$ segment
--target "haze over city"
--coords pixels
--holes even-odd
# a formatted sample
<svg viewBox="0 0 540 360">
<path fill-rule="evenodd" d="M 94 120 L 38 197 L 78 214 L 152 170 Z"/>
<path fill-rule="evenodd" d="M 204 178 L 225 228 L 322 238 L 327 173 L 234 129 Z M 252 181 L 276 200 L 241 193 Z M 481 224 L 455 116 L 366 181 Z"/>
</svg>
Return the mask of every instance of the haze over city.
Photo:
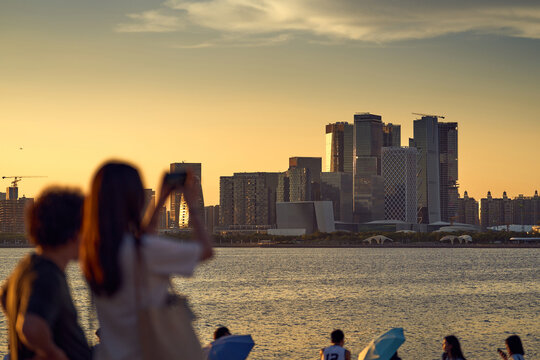
<svg viewBox="0 0 540 360">
<path fill-rule="evenodd" d="M 2 176 L 41 175 L 48 178 L 22 179 L 19 195 L 34 196 L 48 184 L 73 185 L 87 190 L 89 179 L 99 164 L 110 158 L 128 159 L 142 169 L 147 187 L 155 188 L 159 178 L 172 162 L 201 162 L 206 204 L 219 204 L 219 176 L 246 171 L 286 171 L 290 156 L 325 157 L 325 124 L 341 121 L 352 122 L 354 112 L 365 111 L 381 115 L 385 123 L 401 124 L 403 145 L 412 137 L 413 112 L 445 115 L 447 121 L 459 123 L 459 190 L 479 199 L 489 190 L 498 197 L 505 190 L 511 197 L 520 194 L 532 195 L 540 182 L 540 170 L 535 164 L 540 123 L 539 112 L 540 5 L 533 1 L 419 2 L 401 5 L 384 1 L 374 2 L 237 1 L 233 0 L 189 1 L 119 1 L 110 2 L 4 1 L 0 7 L 0 43 L 4 52 L 0 60 L 0 116 L 2 120 Z M 1 186 L 10 186 L 7 178 Z"/>
</svg>

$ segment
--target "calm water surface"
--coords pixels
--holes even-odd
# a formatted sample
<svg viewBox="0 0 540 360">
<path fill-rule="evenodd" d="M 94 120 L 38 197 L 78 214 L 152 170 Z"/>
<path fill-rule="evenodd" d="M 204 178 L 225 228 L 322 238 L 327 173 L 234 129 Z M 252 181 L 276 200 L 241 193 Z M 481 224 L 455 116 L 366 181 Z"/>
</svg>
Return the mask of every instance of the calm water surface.
<svg viewBox="0 0 540 360">
<path fill-rule="evenodd" d="M 453 333 L 460 338 L 467 359 L 499 359 L 495 348 L 504 346 L 504 339 L 512 333 L 519 333 L 524 343 L 527 360 L 540 359 L 540 249 L 362 249 L 276 249 L 272 248 L 218 249 L 215 259 L 199 267 L 193 279 L 175 279 L 175 288 L 189 296 L 192 306 L 199 317 L 195 325 L 203 343 L 210 341 L 213 330 L 220 325 L 226 325 L 235 334 L 252 334 L 256 344 L 250 359 L 318 359 L 318 349 L 328 344 L 329 333 L 337 327 L 345 331 L 347 346 L 355 359 L 372 338 L 392 327 L 404 327 L 407 340 L 400 349 L 402 359 L 440 359 L 442 337 Z M 77 267 L 70 266 L 68 275 L 75 301 L 81 315 L 81 322 L 91 340 L 96 325 L 90 308 L 88 291 Z M 0 249 L 0 278 L 4 280 L 28 249 Z M 5 318 L 0 318 L 0 352 L 5 352 L 7 343 Z"/>
</svg>

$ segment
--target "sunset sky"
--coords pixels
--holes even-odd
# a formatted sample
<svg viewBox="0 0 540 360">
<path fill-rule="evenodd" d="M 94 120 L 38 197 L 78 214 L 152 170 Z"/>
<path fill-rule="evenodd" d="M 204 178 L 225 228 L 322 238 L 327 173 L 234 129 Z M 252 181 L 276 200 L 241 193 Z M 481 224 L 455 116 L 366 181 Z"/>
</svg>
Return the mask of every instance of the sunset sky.
<svg viewBox="0 0 540 360">
<path fill-rule="evenodd" d="M 116 0 L 107 1 L 3 0 L 0 4 L 0 102 L 1 135 L 0 176 L 42 175 L 48 178 L 22 179 L 19 193 L 31 197 L 50 184 L 74 185 L 86 190 L 94 170 L 106 159 L 117 158 L 131 161 L 141 168 L 147 187 L 155 188 L 159 178 L 171 162 L 202 162 L 206 205 L 219 204 L 219 176 L 246 171 L 286 171 L 289 156 L 325 156 L 324 126 L 334 121 L 352 121 L 354 112 L 370 112 L 382 115 L 383 121 L 402 125 L 402 145 L 412 136 L 413 112 L 446 115 L 446 120 L 459 123 L 459 179 L 461 195 L 465 189 L 478 200 L 489 190 L 499 197 L 505 189 L 510 196 L 533 194 L 540 186 L 540 1 L 500 0 L 420 0 L 414 1 L 376 0 L 170 0 L 166 1 Z M 2 180 L 1 191 L 10 184 L 8 180 Z"/>
</svg>

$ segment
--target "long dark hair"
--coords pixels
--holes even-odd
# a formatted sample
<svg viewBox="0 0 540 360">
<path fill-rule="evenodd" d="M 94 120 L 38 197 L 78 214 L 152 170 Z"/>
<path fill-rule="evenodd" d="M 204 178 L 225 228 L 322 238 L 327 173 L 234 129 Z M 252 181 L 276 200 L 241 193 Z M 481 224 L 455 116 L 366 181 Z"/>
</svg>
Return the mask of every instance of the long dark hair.
<svg viewBox="0 0 540 360">
<path fill-rule="evenodd" d="M 126 233 L 133 234 L 137 239 L 141 234 L 141 222 L 144 203 L 144 189 L 138 171 L 133 167 L 125 163 L 117 162 L 107 162 L 98 170 L 93 179 L 90 192 L 85 202 L 80 258 L 82 270 L 92 290 L 99 295 L 111 296 L 122 286 L 122 273 L 119 264 L 119 253 L 121 241 Z"/>
<path fill-rule="evenodd" d="M 452 335 L 449 335 L 444 338 L 449 345 L 451 345 L 450 353 L 451 359 L 461 359 L 466 360 L 466 359 L 463 354 L 461 348 L 459 341 L 456 336 Z"/>
<path fill-rule="evenodd" d="M 510 335 L 505 341 L 508 347 L 509 353 L 510 351 L 511 355 L 515 354 L 524 355 L 524 351 L 522 343 L 520 337 L 517 335 Z"/>
</svg>

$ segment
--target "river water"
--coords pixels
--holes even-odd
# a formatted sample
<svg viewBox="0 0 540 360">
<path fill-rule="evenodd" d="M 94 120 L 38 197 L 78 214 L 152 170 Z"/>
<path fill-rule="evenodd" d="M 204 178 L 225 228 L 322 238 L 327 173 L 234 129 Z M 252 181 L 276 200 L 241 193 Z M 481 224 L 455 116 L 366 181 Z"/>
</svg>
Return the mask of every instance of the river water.
<svg viewBox="0 0 540 360">
<path fill-rule="evenodd" d="M 504 339 L 515 332 L 522 338 L 527 360 L 540 359 L 540 249 L 413 248 L 219 248 L 214 260 L 199 266 L 193 279 L 175 279 L 175 288 L 188 296 L 198 317 L 195 325 L 203 344 L 210 341 L 214 328 L 225 324 L 234 334 L 252 334 L 256 344 L 249 359 L 318 359 L 318 349 L 329 344 L 329 333 L 338 327 L 345 332 L 346 344 L 354 360 L 373 337 L 393 327 L 404 327 L 406 339 L 399 352 L 402 359 L 440 359 L 442 337 L 454 333 L 460 340 L 467 359 L 499 359 L 495 348 L 504 348 Z M 88 291 L 76 265 L 71 265 L 67 271 L 75 303 L 81 315 L 81 323 L 92 342 L 92 333 L 96 327 L 90 307 Z M 0 249 L 0 279 L 5 279 L 21 257 L 31 249 Z M 0 353 L 6 351 L 7 342 L 5 318 L 0 318 Z"/>
</svg>

